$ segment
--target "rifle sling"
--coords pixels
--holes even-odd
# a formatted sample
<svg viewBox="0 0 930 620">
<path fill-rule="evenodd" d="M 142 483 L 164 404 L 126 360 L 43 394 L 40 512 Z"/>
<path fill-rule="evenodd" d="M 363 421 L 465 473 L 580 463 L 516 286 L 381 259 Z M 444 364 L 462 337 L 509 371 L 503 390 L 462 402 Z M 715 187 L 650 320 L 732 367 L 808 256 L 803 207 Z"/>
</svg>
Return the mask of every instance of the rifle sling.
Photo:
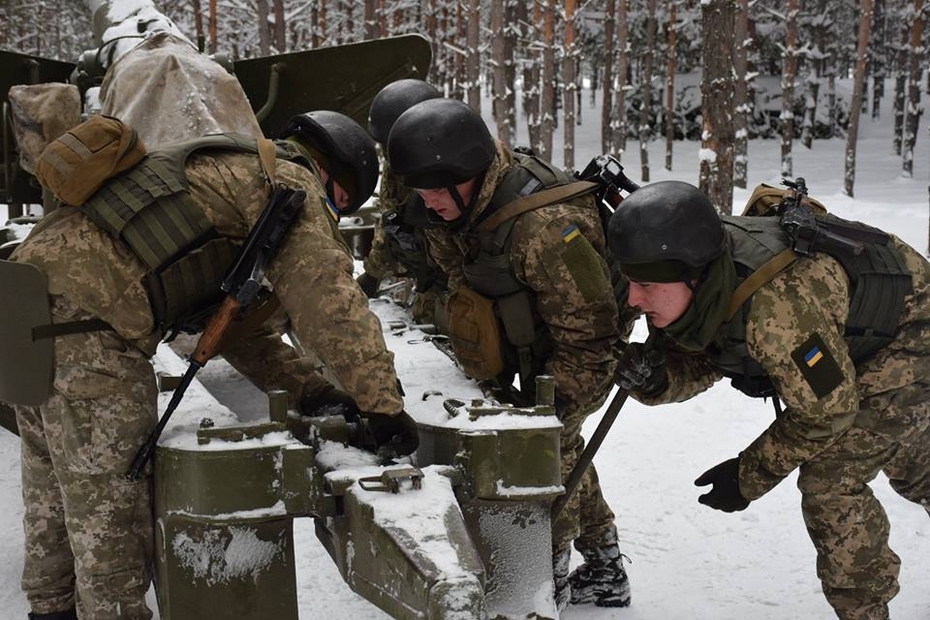
<svg viewBox="0 0 930 620">
<path fill-rule="evenodd" d="M 795 260 L 797 256 L 791 248 L 787 248 L 770 259 L 745 279 L 735 290 L 730 300 L 725 321 L 729 322 L 747 299 L 758 289 Z"/>
<path fill-rule="evenodd" d="M 276 147 L 272 140 L 265 138 L 259 138 L 257 141 L 257 147 L 263 173 L 265 178 L 269 196 L 274 187 L 276 178 L 275 173 Z"/>
<path fill-rule="evenodd" d="M 495 229 L 503 222 L 523 213 L 545 206 L 566 201 L 588 193 L 601 186 L 599 183 L 588 181 L 577 181 L 550 188 L 518 198 L 508 203 L 497 210 L 477 226 L 478 231 L 490 231 Z"/>
</svg>

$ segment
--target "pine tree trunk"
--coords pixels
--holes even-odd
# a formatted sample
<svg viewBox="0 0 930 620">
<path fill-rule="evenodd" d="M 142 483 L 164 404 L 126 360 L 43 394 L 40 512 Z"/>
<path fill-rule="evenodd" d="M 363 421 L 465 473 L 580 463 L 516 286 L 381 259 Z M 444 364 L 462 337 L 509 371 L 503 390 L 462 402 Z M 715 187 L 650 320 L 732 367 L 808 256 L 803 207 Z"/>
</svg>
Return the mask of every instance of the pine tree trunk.
<svg viewBox="0 0 930 620">
<path fill-rule="evenodd" d="M 647 9 L 645 27 L 646 36 L 645 48 L 642 52 L 643 58 L 643 68 L 641 78 L 641 97 L 638 132 L 641 164 L 641 178 L 643 182 L 650 182 L 650 172 L 648 150 L 648 144 L 651 138 L 651 127 L 650 120 L 652 109 L 652 83 L 654 72 L 654 53 L 656 37 L 656 0 L 647 0 Z"/>
<path fill-rule="evenodd" d="M 278 53 L 285 53 L 287 49 L 286 27 L 287 27 L 283 0 L 272 0 L 273 5 L 274 27 L 273 37 Z"/>
<path fill-rule="evenodd" d="M 538 62 L 525 62 L 523 68 L 523 108 L 527 119 L 528 143 L 530 147 L 537 148 L 540 142 L 541 127 L 540 110 L 540 70 Z M 519 20 L 526 25 L 527 30 L 524 34 L 524 40 L 535 41 L 539 33 L 537 26 L 540 22 L 542 13 L 539 3 L 534 2 L 532 6 L 532 14 L 523 16 L 532 18 Z M 527 11 L 526 3 L 521 2 L 518 6 L 518 11 Z"/>
<path fill-rule="evenodd" d="M 872 107 L 871 114 L 873 119 L 880 119 L 881 100 L 884 94 L 885 66 L 886 62 L 885 27 L 885 0 L 874 0 L 870 60 L 873 85 L 872 92 Z"/>
<path fill-rule="evenodd" d="M 666 145 L 665 166 L 666 170 L 672 171 L 674 136 L 675 103 L 674 98 L 677 59 L 677 33 L 676 29 L 677 15 L 677 7 L 675 0 L 671 0 L 669 4 L 669 10 L 667 43 L 668 47 L 667 54 L 666 106 Z"/>
<path fill-rule="evenodd" d="M 626 108 L 626 95 L 629 78 L 630 59 L 628 22 L 629 6 L 630 0 L 618 0 L 618 7 L 616 23 L 618 28 L 616 50 L 618 55 L 615 97 L 611 132 L 612 148 L 609 150 L 619 158 L 625 149 L 628 130 L 628 118 Z"/>
<path fill-rule="evenodd" d="M 195 33 L 198 49 L 202 52 L 204 48 L 205 40 L 202 6 L 200 0 L 192 0 L 192 6 L 194 14 Z"/>
<path fill-rule="evenodd" d="M 210 54 L 215 54 L 217 50 L 217 0 L 209 0 L 208 17 L 208 49 Z"/>
<path fill-rule="evenodd" d="M 922 112 L 920 104 L 921 95 L 920 88 L 921 77 L 925 54 L 922 45 L 922 41 L 924 26 L 924 0 L 913 0 L 914 17 L 911 32 L 908 100 L 906 111 L 905 131 L 903 149 L 903 175 L 909 178 L 913 176 L 913 160 L 920 116 Z"/>
<path fill-rule="evenodd" d="M 541 91 L 540 114 L 541 118 L 540 127 L 540 139 L 536 149 L 537 153 L 543 160 L 550 161 L 552 153 L 552 138 L 555 122 L 555 90 L 553 86 L 555 79 L 554 17 L 553 0 L 542 0 L 542 6 L 543 30 L 542 34 L 543 58 L 540 85 Z"/>
<path fill-rule="evenodd" d="M 505 69 L 506 88 L 505 99 L 505 109 L 513 136 L 512 141 L 516 140 L 517 125 L 516 82 L 517 65 L 515 57 L 517 45 L 517 37 L 516 22 L 519 0 L 505 0 L 505 29 L 504 33 L 505 43 L 505 56 L 506 60 Z"/>
<path fill-rule="evenodd" d="M 893 152 L 897 155 L 902 155 L 902 142 L 904 133 L 906 92 L 908 69 L 908 50 L 910 39 L 910 30 L 905 23 L 901 28 L 901 41 L 896 55 L 895 78 L 895 86 L 893 106 L 894 123 L 893 136 Z"/>
<path fill-rule="evenodd" d="M 365 39 L 369 40 L 377 38 L 377 30 L 378 26 L 377 15 L 377 0 L 364 0 L 364 33 Z"/>
<path fill-rule="evenodd" d="M 794 93 L 797 74 L 797 32 L 798 0 L 787 0 L 785 27 L 785 45 L 781 86 L 782 92 L 782 110 L 780 118 L 781 150 L 781 174 L 785 177 L 793 176 L 792 144 L 794 137 L 795 126 L 794 119 Z"/>
<path fill-rule="evenodd" d="M 467 27 L 467 39 L 466 82 L 468 105 L 480 115 L 481 111 L 480 81 L 481 69 L 481 58 L 479 46 L 480 24 L 481 17 L 480 6 L 480 0 L 469 0 Z"/>
<path fill-rule="evenodd" d="M 564 56 L 562 60 L 563 90 L 563 168 L 573 171 L 575 164 L 574 158 L 576 95 L 577 86 L 575 82 L 575 40 L 576 34 L 574 21 L 575 9 L 575 0 L 565 0 Z"/>
<path fill-rule="evenodd" d="M 699 186 L 721 213 L 732 213 L 733 146 L 734 130 L 733 67 L 732 62 L 734 46 L 735 3 L 731 0 L 706 0 L 702 5 L 702 29 L 704 33 L 702 92 L 702 145 L 700 159 Z"/>
<path fill-rule="evenodd" d="M 507 68 L 506 47 L 507 38 L 502 34 L 505 32 L 504 9 L 505 0 L 490 0 L 490 31 L 498 34 L 492 40 L 491 50 L 492 58 L 492 113 L 497 129 L 497 137 L 507 148 L 512 147 L 513 137 L 513 129 L 509 122 L 506 98 L 508 86 L 506 72 Z"/>
<path fill-rule="evenodd" d="M 269 17 L 267 0 L 256 0 L 256 14 L 260 56 L 266 56 L 270 54 L 270 50 L 271 34 L 269 24 Z"/>
<path fill-rule="evenodd" d="M 863 98 L 869 36 L 872 17 L 872 0 L 860 0 L 860 18 L 857 48 L 856 67 L 854 77 L 853 91 L 850 109 L 850 119 L 846 145 L 844 193 L 850 197 L 854 196 L 854 188 L 858 131 Z"/>
<path fill-rule="evenodd" d="M 738 0 L 734 18 L 734 92 L 734 185 L 741 188 L 747 188 L 748 164 L 748 129 L 751 107 L 751 103 L 748 96 L 747 70 L 748 44 L 749 0 Z"/>
<path fill-rule="evenodd" d="M 614 89 L 613 61 L 616 51 L 614 31 L 617 0 L 606 0 L 604 31 L 604 54 L 602 86 L 601 125 L 601 153 L 609 153 L 612 144 L 611 127 L 612 96 Z"/>
</svg>

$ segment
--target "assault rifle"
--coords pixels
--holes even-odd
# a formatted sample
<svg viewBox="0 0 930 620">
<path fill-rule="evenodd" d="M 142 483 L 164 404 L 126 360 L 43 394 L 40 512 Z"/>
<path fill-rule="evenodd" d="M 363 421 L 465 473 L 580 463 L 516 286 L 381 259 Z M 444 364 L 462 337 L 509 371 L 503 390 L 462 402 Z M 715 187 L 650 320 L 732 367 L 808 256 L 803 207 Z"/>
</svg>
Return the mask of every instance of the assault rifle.
<svg viewBox="0 0 930 620">
<path fill-rule="evenodd" d="M 623 174 L 623 167 L 617 159 L 611 155 L 596 155 L 581 172 L 575 172 L 574 176 L 581 181 L 590 181 L 598 183 L 603 187 L 594 192 L 597 199 L 597 204 L 603 227 L 606 232 L 610 217 L 622 200 L 621 190 L 631 193 L 641 187 Z"/>
<path fill-rule="evenodd" d="M 792 181 L 784 178 L 782 182 L 789 189 L 778 208 L 781 224 L 791 240 L 793 250 L 799 254 L 811 257 L 819 248 L 826 251 L 835 250 L 859 255 L 863 250 L 863 244 L 833 231 L 831 223 L 818 218 L 810 207 L 802 203 L 808 193 L 805 178 L 799 177 Z"/>
<path fill-rule="evenodd" d="M 303 190 L 294 190 L 280 184 L 275 187 L 266 207 L 245 242 L 220 287 L 227 294 L 220 306 L 211 316 L 189 360 L 189 366 L 175 390 L 165 412 L 145 442 L 137 452 L 127 476 L 131 480 L 137 480 L 153 453 L 159 438 L 170 417 L 178 406 L 198 370 L 219 352 L 229 328 L 240 311 L 248 307 L 258 298 L 267 265 L 276 253 L 294 222 L 304 202 L 306 194 Z"/>
</svg>

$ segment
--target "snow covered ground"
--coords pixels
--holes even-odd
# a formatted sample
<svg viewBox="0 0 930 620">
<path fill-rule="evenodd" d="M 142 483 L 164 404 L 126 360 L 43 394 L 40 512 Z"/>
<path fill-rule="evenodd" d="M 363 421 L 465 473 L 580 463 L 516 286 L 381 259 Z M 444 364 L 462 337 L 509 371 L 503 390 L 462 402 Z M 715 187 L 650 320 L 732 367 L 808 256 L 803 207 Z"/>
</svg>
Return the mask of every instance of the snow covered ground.
<svg viewBox="0 0 930 620">
<path fill-rule="evenodd" d="M 832 614 L 821 593 L 814 566 L 815 553 L 803 527 L 794 475 L 742 513 L 726 514 L 699 505 L 693 480 L 707 468 L 738 453 L 768 425 L 773 415 L 772 404 L 752 401 L 723 383 L 687 403 L 650 408 L 628 400 L 596 460 L 606 498 L 616 512 L 622 551 L 631 558 L 632 607 L 613 611 L 589 606 L 571 607 L 561 616 L 567 620 L 596 619 L 653 620 L 769 620 L 830 618 Z M 811 152 L 795 144 L 794 173 L 807 179 L 811 192 L 839 215 L 881 226 L 926 253 L 928 242 L 928 186 L 930 182 L 930 144 L 926 114 L 921 125 L 913 179 L 901 177 L 901 158 L 891 155 L 890 110 L 879 121 L 863 118 L 860 134 L 855 200 L 842 195 L 844 140 L 816 141 Z M 894 620 L 930 619 L 930 520 L 923 509 L 896 496 L 882 476 L 872 486 L 891 517 L 891 545 L 902 558 L 901 592 L 891 603 Z M 350 591 L 314 535 L 310 519 L 295 522 L 300 619 L 329 618 L 367 619 L 388 617 Z M 17 438 L 0 430 L 0 559 L 0 618 L 24 618 L 28 609 L 18 584 L 23 558 Z M 421 396 L 424 390 L 440 388 L 446 397 L 469 396 L 473 390 L 455 370 L 422 372 L 423 360 L 438 355 L 429 343 L 409 343 L 410 335 L 386 335 L 407 391 L 408 408 L 415 417 L 429 415 Z M 264 407 L 264 398 L 219 359 L 201 371 L 203 384 L 217 391 L 220 400 L 238 412 Z M 698 143 L 676 143 L 673 172 L 664 171 L 664 142 L 651 143 L 652 179 L 697 180 Z M 750 188 L 760 181 L 779 181 L 779 142 L 750 143 Z M 582 118 L 592 123 L 577 128 L 576 164 L 580 167 L 598 152 L 597 110 L 585 107 Z M 638 143 L 630 143 L 622 161 L 630 178 L 639 179 Z M 375 301 L 372 308 L 386 319 L 397 310 Z M 736 190 L 734 211 L 739 211 L 750 191 Z M 645 326 L 639 325 L 632 338 L 642 340 Z M 585 429 L 592 432 L 600 416 L 594 415 Z M 561 153 L 557 134 L 554 152 Z"/>
</svg>

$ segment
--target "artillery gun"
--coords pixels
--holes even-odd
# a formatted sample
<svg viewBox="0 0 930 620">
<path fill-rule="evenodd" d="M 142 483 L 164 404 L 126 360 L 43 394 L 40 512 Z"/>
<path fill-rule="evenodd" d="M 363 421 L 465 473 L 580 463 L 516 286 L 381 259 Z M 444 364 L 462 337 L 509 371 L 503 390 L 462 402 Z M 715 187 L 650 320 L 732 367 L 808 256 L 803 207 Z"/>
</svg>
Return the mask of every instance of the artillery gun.
<svg viewBox="0 0 930 620">
<path fill-rule="evenodd" d="M 543 378 L 537 386 L 537 406 L 517 408 L 484 399 L 479 389 L 442 402 L 422 400 L 430 415 L 417 416 L 421 433 L 419 453 L 403 462 L 386 464 L 343 444 L 356 429 L 339 417 L 305 418 L 287 410 L 286 397 L 269 393 L 269 414 L 264 422 L 211 421 L 198 404 L 169 427 L 155 451 L 156 578 L 160 617 L 164 620 L 191 620 L 206 617 L 298 619 L 293 519 L 313 517 L 316 534 L 350 588 L 394 618 L 425 620 L 557 618 L 551 572 L 551 503 L 562 492 L 559 451 L 560 423 L 554 414 L 552 378 Z M 384 85 L 399 78 L 426 76 L 431 56 L 429 42 L 418 34 L 235 62 L 214 58 L 239 80 L 264 135 L 274 137 L 292 115 L 311 109 L 338 109 L 364 124 L 371 99 Z M 88 90 L 98 87 L 120 46 L 103 38 L 114 23 L 106 0 L 88 0 L 98 47 L 71 63 L 0 51 L 0 95 L 3 99 L 3 139 L 0 202 L 8 203 L 13 218 L 24 218 L 23 205 L 39 204 L 51 210 L 31 173 L 20 165 L 20 148 L 13 136 L 8 91 L 12 86 L 55 82 L 72 85 L 86 104 Z M 359 259 L 370 241 L 371 215 L 361 211 L 344 230 Z M 13 412 L 0 402 L 0 422 L 15 432 Z M 431 347 L 436 363 L 451 368 L 450 360 Z M 161 373 L 167 389 L 172 373 Z M 14 246 L 14 225 L 6 228 Z M 417 338 L 416 327 L 402 328 Z M 155 363 L 169 352 L 163 346 Z"/>
</svg>

